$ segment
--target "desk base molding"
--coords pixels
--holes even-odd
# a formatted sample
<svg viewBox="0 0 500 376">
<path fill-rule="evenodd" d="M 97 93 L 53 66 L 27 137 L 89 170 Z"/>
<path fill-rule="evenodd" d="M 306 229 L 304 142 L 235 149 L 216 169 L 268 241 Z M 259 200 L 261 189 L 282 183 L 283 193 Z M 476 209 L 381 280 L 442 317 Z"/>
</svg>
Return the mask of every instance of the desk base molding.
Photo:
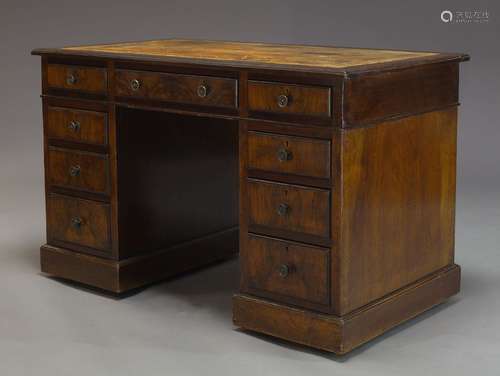
<svg viewBox="0 0 500 376">
<path fill-rule="evenodd" d="M 80 283 L 115 294 L 121 294 L 176 275 L 233 257 L 238 253 L 238 229 L 234 228 L 178 245 L 168 249 L 119 261 L 84 254 L 49 245 L 43 245 L 40 250 L 42 272 L 55 277 Z"/>
<path fill-rule="evenodd" d="M 349 352 L 372 339 L 437 305 L 459 292 L 460 288 L 460 266 L 452 265 L 443 269 L 368 305 L 341 317 L 332 315 L 321 314 L 272 302 L 242 294 L 236 294 L 233 298 L 233 321 L 236 326 L 294 342 L 341 355 Z"/>
</svg>

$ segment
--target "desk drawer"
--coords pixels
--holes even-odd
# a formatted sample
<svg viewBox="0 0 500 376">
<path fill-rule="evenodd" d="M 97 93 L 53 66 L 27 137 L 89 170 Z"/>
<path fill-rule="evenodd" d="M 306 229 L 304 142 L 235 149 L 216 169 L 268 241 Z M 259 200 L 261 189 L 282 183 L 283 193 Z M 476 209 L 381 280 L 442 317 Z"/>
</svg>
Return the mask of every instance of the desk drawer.
<svg viewBox="0 0 500 376">
<path fill-rule="evenodd" d="M 278 183 L 273 183 L 250 179 L 248 183 L 249 213 L 249 222 L 251 224 L 322 237 L 329 238 L 330 234 L 330 191 L 326 190 Z"/>
<path fill-rule="evenodd" d="M 83 246 L 105 251 L 111 249 L 110 222 L 110 209 L 109 204 L 69 197 L 61 195 L 52 194 L 47 197 L 47 229 L 49 240 L 53 240 L 77 244 Z"/>
<path fill-rule="evenodd" d="M 55 107 L 48 107 L 47 112 L 47 135 L 49 139 L 56 139 L 103 146 L 107 145 L 107 114 L 102 112 L 98 112 Z"/>
<path fill-rule="evenodd" d="M 248 103 L 250 111 L 257 111 L 303 115 L 326 117 L 331 117 L 330 101 L 331 91 L 329 87 L 297 85 L 254 81 L 249 81 L 248 86 Z"/>
<path fill-rule="evenodd" d="M 330 178 L 330 142 L 325 140 L 318 140 L 299 137 L 276 135 L 250 131 L 248 134 L 248 144 L 249 168 L 267 171 L 299 175 L 321 178 Z"/>
<path fill-rule="evenodd" d="M 48 180 L 49 184 L 66 188 L 75 189 L 104 194 L 109 193 L 109 184 L 108 161 L 108 156 L 94 153 L 73 151 L 53 148 L 48 150 Z"/>
<path fill-rule="evenodd" d="M 54 64 L 48 64 L 47 71 L 47 83 L 49 88 L 53 88 L 71 90 L 86 92 L 97 94 L 105 94 L 107 90 L 107 78 L 106 69 L 102 68 Z"/>
<path fill-rule="evenodd" d="M 166 101 L 171 102 L 184 103 L 220 107 L 237 108 L 237 81 L 235 79 L 165 73 L 148 72 L 127 70 L 116 70 L 115 75 L 116 82 L 115 89 L 115 96 L 132 97 Z"/>
<path fill-rule="evenodd" d="M 248 254 L 249 260 L 245 260 L 242 269 L 246 274 L 244 280 L 248 281 L 250 288 L 284 296 L 308 301 L 314 303 L 327 305 L 329 301 L 329 250 L 324 248 L 308 246 L 292 242 L 288 242 L 261 236 L 249 235 L 248 240 Z M 275 297 L 278 301 L 280 297 Z"/>
</svg>

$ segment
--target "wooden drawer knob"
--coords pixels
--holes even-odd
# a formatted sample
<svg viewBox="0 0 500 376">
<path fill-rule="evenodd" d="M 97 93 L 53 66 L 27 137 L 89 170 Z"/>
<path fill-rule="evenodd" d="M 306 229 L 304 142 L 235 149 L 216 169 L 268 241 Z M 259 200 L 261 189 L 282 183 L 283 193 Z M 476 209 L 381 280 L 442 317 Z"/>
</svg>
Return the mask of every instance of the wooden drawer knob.
<svg viewBox="0 0 500 376">
<path fill-rule="evenodd" d="M 280 96 L 279 94 L 277 101 L 278 107 L 282 108 L 286 107 L 289 103 L 289 98 L 287 95 L 283 94 L 281 94 Z"/>
<path fill-rule="evenodd" d="M 70 167 L 69 172 L 70 176 L 75 177 L 80 175 L 81 167 L 79 165 L 75 165 Z"/>
<path fill-rule="evenodd" d="M 79 217 L 73 217 L 71 220 L 71 226 L 76 229 L 80 229 L 83 223 L 83 220 Z"/>
<path fill-rule="evenodd" d="M 279 148 L 277 154 L 278 160 L 281 162 L 289 161 L 293 159 L 293 155 L 292 152 L 285 148 Z"/>
<path fill-rule="evenodd" d="M 197 95 L 202 98 L 205 98 L 208 94 L 208 86 L 201 84 L 203 85 L 198 86 L 197 91 Z"/>
<path fill-rule="evenodd" d="M 139 80 L 135 79 L 134 79 L 130 81 L 130 86 L 133 91 L 137 91 L 141 86 L 141 84 Z"/>
<path fill-rule="evenodd" d="M 79 131 L 79 130 L 81 126 L 80 122 L 75 120 L 72 120 L 68 125 L 68 129 L 69 129 L 75 132 Z"/>
<path fill-rule="evenodd" d="M 278 207 L 277 211 L 278 215 L 282 216 L 286 216 L 290 212 L 290 208 L 288 204 L 284 203 L 281 203 Z"/>
<path fill-rule="evenodd" d="M 290 273 L 291 269 L 289 265 L 283 264 L 279 266 L 279 275 L 283 278 L 287 278 Z"/>
<path fill-rule="evenodd" d="M 68 85 L 72 85 L 76 84 L 78 80 L 76 74 L 72 73 L 69 73 L 66 78 L 66 82 Z"/>
</svg>

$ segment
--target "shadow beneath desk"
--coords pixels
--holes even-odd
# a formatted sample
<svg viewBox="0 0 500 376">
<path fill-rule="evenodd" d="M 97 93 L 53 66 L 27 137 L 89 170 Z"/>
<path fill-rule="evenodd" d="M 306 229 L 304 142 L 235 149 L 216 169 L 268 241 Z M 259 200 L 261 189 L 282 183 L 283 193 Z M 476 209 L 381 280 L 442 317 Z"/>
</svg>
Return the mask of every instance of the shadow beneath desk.
<svg viewBox="0 0 500 376">
<path fill-rule="evenodd" d="M 158 312 L 166 312 L 176 300 L 182 303 L 186 303 L 195 310 L 205 309 L 215 314 L 218 321 L 226 323 L 230 326 L 232 319 L 232 295 L 238 291 L 240 275 L 238 257 L 229 260 L 218 262 L 202 268 L 182 274 L 124 294 L 114 295 L 76 283 L 50 277 L 68 286 L 117 300 L 122 300 L 129 297 L 132 303 L 144 309 L 151 309 L 151 307 Z M 344 355 L 338 355 L 291 342 L 267 335 L 238 328 L 232 329 L 243 335 L 247 335 L 287 349 L 303 352 L 337 362 L 343 363 L 348 361 L 352 358 L 360 355 L 375 345 L 427 319 L 459 302 L 458 298 L 454 297 L 443 303 L 392 329 L 362 345 L 349 353 Z"/>
<path fill-rule="evenodd" d="M 217 262 L 201 268 L 184 273 L 163 281 L 132 292 L 124 296 L 120 296 L 119 299 L 130 298 L 134 303 L 142 307 L 153 306 L 155 310 L 167 312 L 173 303 L 186 304 L 194 310 L 204 309 L 213 312 L 219 321 L 227 322 L 231 326 L 232 318 L 232 295 L 238 291 L 239 285 L 239 262 L 237 256 L 228 260 Z"/>
<path fill-rule="evenodd" d="M 122 293 L 118 294 L 77 282 L 40 273 L 40 275 L 75 289 L 118 301 L 131 298 L 136 300 L 153 299 L 168 296 L 174 296 L 182 300 L 187 301 L 194 306 L 211 306 L 218 310 L 220 308 L 217 303 L 224 301 L 224 311 L 229 311 L 229 316 L 231 313 L 231 299 L 233 294 L 238 291 L 239 273 L 239 265 L 237 255 L 231 259 L 220 261 L 159 281 Z M 226 299 L 229 306 L 226 307 Z"/>
</svg>

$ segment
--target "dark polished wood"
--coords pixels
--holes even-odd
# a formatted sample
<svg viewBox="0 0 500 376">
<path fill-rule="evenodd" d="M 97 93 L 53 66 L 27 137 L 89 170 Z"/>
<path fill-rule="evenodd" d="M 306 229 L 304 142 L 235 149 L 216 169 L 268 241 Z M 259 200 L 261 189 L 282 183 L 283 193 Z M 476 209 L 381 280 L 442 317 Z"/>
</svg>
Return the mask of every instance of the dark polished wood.
<svg viewBox="0 0 500 376">
<path fill-rule="evenodd" d="M 55 194 L 49 194 L 47 198 L 47 221 L 48 241 L 55 240 L 93 248 L 98 250 L 109 251 L 111 246 L 110 225 L 110 208 L 108 204 L 66 196 Z"/>
<path fill-rule="evenodd" d="M 78 189 L 95 193 L 100 193 L 105 194 L 109 193 L 109 167 L 107 155 L 80 151 L 68 150 L 52 147 L 48 149 L 48 181 L 50 185 L 73 189 Z"/>
<path fill-rule="evenodd" d="M 328 238 L 330 231 L 330 192 L 326 190 L 263 181 L 259 181 L 251 179 L 248 183 L 249 217 L 249 223 L 268 227 L 281 229 Z"/>
<path fill-rule="evenodd" d="M 163 250 L 158 250 L 147 255 L 134 257 L 119 261 L 67 250 L 67 247 L 63 248 L 46 244 L 41 247 L 41 270 L 45 273 L 101 289 L 105 292 L 111 292 L 117 294 L 125 293 L 174 276 L 234 257 L 238 242 L 238 232 L 236 228 L 230 230 L 191 240 Z"/>
<path fill-rule="evenodd" d="M 286 174 L 309 176 L 308 177 L 330 179 L 330 142 L 328 141 L 269 134 L 257 132 L 249 132 L 248 137 L 248 148 L 249 168 Z"/>
<path fill-rule="evenodd" d="M 298 85 L 288 85 L 276 83 L 266 82 L 249 81 L 248 86 L 249 111 L 258 111 L 284 113 L 329 117 L 331 114 L 330 103 L 331 99 L 330 94 L 330 88 L 326 87 L 318 87 Z"/>
<path fill-rule="evenodd" d="M 47 69 L 47 84 L 48 88 L 52 88 L 70 90 L 94 93 L 104 93 L 107 89 L 106 70 L 98 67 L 86 67 L 74 65 L 70 65 L 48 64 Z"/>
<path fill-rule="evenodd" d="M 115 73 L 115 87 L 114 94 L 118 96 L 133 97 L 160 100 L 172 102 L 189 103 L 219 107 L 225 107 L 234 108 L 238 106 L 237 99 L 237 81 L 234 79 L 164 73 L 145 72 L 119 69 Z"/>
<path fill-rule="evenodd" d="M 465 54 L 187 40 L 160 40 L 152 41 L 34 50 L 33 54 L 42 55 L 42 84 L 47 215 L 47 244 L 41 247 L 42 271 L 118 294 L 232 256 L 239 248 L 241 269 L 240 292 L 234 298 L 234 321 L 237 326 L 342 354 L 458 293 L 461 273 L 454 261 L 455 176 L 459 62 L 469 59 Z"/>
<path fill-rule="evenodd" d="M 456 140 L 456 108 L 453 108 L 382 123 L 375 127 L 351 130 L 342 134 L 341 143 L 343 151 L 341 163 L 342 177 L 342 196 L 339 258 L 342 277 L 339 281 L 341 306 L 336 308 L 339 314 L 347 313 L 437 270 L 453 263 L 455 202 Z"/>
<path fill-rule="evenodd" d="M 435 272 L 423 279 L 396 291 L 387 296 L 372 302 L 361 309 L 341 317 L 323 314 L 266 300 L 253 297 L 248 295 L 236 294 L 233 298 L 233 321 L 236 326 L 259 332 L 338 354 L 345 354 L 394 327 L 443 302 L 450 297 L 458 293 L 460 289 L 460 269 L 456 264 Z"/>
<path fill-rule="evenodd" d="M 47 137 L 52 140 L 61 140 L 95 145 L 106 146 L 108 141 L 107 117 L 107 113 L 103 112 L 90 111 L 86 110 L 78 110 L 53 106 L 49 106 L 47 117 Z"/>
<path fill-rule="evenodd" d="M 278 302 L 281 296 L 289 297 L 320 304 L 328 305 L 330 297 L 329 286 L 329 250 L 318 247 L 306 246 L 300 243 L 290 242 L 250 234 L 248 240 L 248 247 L 253 250 L 247 259 L 242 259 L 242 279 L 244 283 L 244 291 L 260 293 L 262 291 L 270 293 Z"/>
<path fill-rule="evenodd" d="M 345 100 L 343 127 L 349 127 L 370 124 L 393 117 L 398 117 L 441 109 L 458 104 L 458 83 L 459 65 L 455 64 L 439 64 L 427 66 L 420 66 L 399 71 L 383 72 L 376 74 L 354 76 L 345 82 L 344 92 Z"/>
<path fill-rule="evenodd" d="M 118 108 L 117 121 L 119 125 L 117 141 L 120 152 L 118 172 L 120 186 L 118 208 L 120 259 L 126 258 L 159 249 L 164 249 L 180 243 L 238 226 L 238 177 L 237 173 L 238 155 L 238 122 L 226 120 L 214 120 L 150 111 L 122 108 Z"/>
</svg>

